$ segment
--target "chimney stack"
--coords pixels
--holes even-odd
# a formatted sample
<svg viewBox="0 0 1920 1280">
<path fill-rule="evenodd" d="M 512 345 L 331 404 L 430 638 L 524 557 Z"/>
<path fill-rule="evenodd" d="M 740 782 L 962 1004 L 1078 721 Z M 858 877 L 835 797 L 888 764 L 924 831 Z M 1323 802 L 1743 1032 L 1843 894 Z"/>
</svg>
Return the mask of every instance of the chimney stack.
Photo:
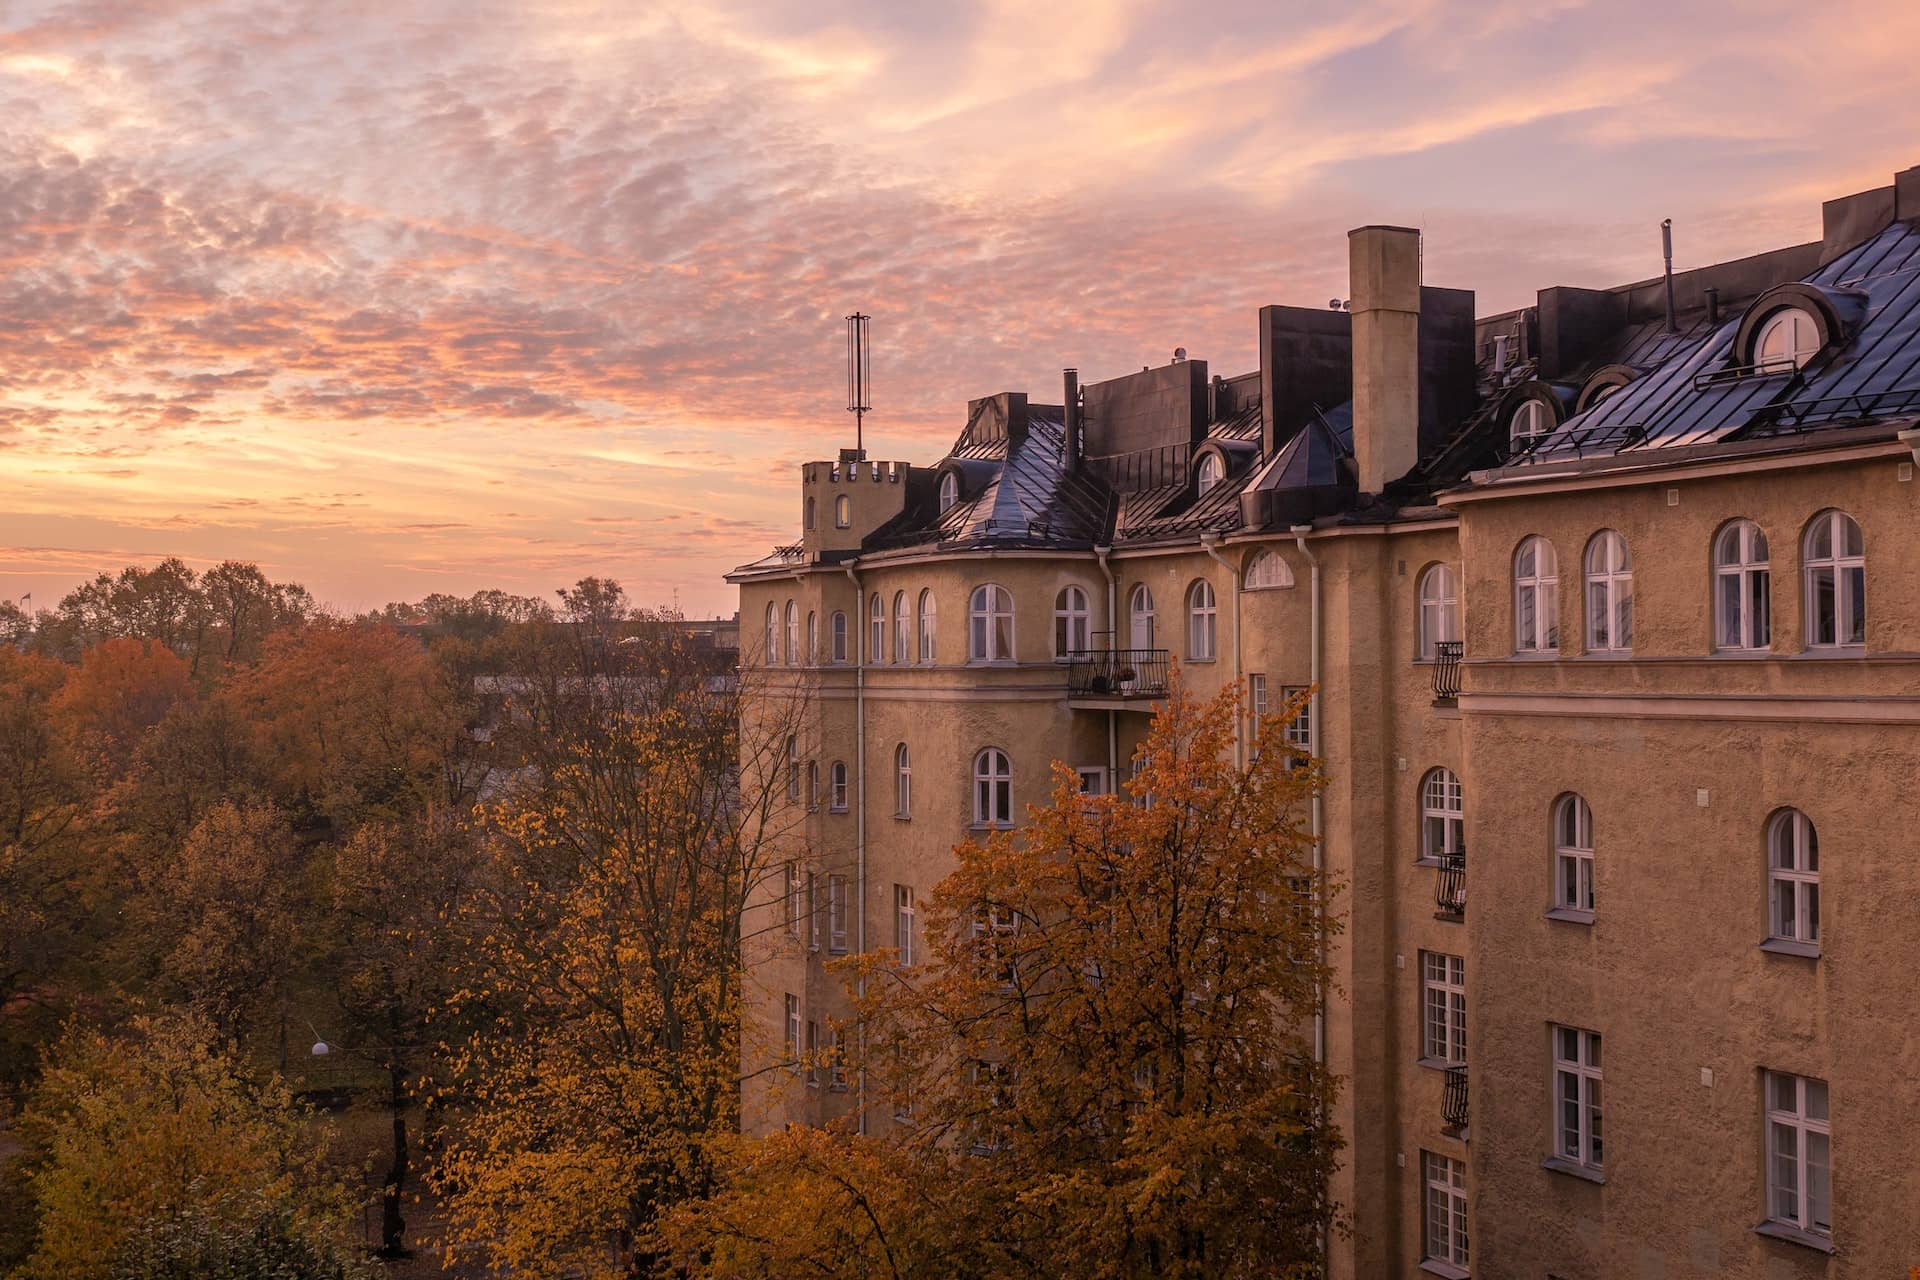
<svg viewBox="0 0 1920 1280">
<path fill-rule="evenodd" d="M 1416 465 L 1419 450 L 1420 390 L 1418 347 L 1421 300 L 1420 233 L 1415 229 L 1387 226 L 1365 226 L 1349 232 L 1352 333 L 1353 444 L 1360 492 L 1377 494 Z"/>
<path fill-rule="evenodd" d="M 1065 461 L 1066 469 L 1071 472 L 1079 470 L 1082 451 L 1081 440 L 1081 408 L 1077 369 L 1070 367 L 1063 370 L 1063 422 Z"/>
</svg>

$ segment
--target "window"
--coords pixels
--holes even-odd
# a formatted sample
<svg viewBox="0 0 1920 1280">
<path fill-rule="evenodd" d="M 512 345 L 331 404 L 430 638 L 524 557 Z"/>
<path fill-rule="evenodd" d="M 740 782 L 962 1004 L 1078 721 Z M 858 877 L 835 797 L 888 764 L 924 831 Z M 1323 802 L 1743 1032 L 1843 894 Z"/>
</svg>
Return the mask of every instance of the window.
<svg viewBox="0 0 1920 1280">
<path fill-rule="evenodd" d="M 1148 650 L 1154 647 L 1154 627 L 1155 609 L 1153 595 L 1147 586 L 1141 584 L 1136 586 L 1129 598 L 1130 648 L 1137 650 Z"/>
<path fill-rule="evenodd" d="M 1631 558 L 1625 539 L 1616 531 L 1603 529 L 1590 540 L 1585 553 L 1585 577 L 1587 601 L 1586 648 L 1591 651 L 1623 651 L 1631 649 L 1633 632 L 1633 591 Z"/>
<path fill-rule="evenodd" d="M 1244 588 L 1249 591 L 1290 588 L 1294 586 L 1293 574 L 1286 561 L 1276 552 L 1261 550 L 1253 553 L 1246 563 L 1243 573 Z"/>
<path fill-rule="evenodd" d="M 1466 1062 L 1466 1002 L 1463 957 L 1422 951 L 1423 1015 L 1422 1056 L 1431 1061 L 1449 1064 L 1460 1064 Z"/>
<path fill-rule="evenodd" d="M 844 761 L 834 761 L 830 767 L 830 809 L 835 812 L 846 812 L 849 806 L 848 801 L 849 786 L 848 781 L 848 767 Z"/>
<path fill-rule="evenodd" d="M 1419 619 L 1419 657 L 1432 662 L 1438 655 L 1438 645 L 1443 642 L 1454 642 L 1460 640 L 1455 575 L 1448 564 L 1434 564 L 1426 569 L 1420 577 L 1418 587 Z"/>
<path fill-rule="evenodd" d="M 949 471 L 941 477 L 939 492 L 939 510 L 943 514 L 959 501 L 959 486 L 957 476 L 954 472 Z"/>
<path fill-rule="evenodd" d="M 1517 454 L 1548 434 L 1551 428 L 1551 420 L 1546 404 L 1537 399 L 1529 399 L 1522 402 L 1512 415 L 1509 424 L 1511 450 Z"/>
<path fill-rule="evenodd" d="M 1815 946 L 1819 944 L 1819 867 L 1817 833 L 1809 819 L 1797 809 L 1787 809 L 1775 815 L 1768 826 L 1769 938 Z"/>
<path fill-rule="evenodd" d="M 807 806 L 810 812 L 819 808 L 819 767 L 817 761 L 809 761 L 807 765 Z"/>
<path fill-rule="evenodd" d="M 817 613 L 809 610 L 806 621 L 806 652 L 808 665 L 818 665 Z"/>
<path fill-rule="evenodd" d="M 1211 661 L 1216 657 L 1217 643 L 1217 610 L 1215 593 L 1210 583 L 1203 579 L 1195 582 L 1189 590 L 1188 597 L 1189 625 L 1188 658 L 1197 661 Z"/>
<path fill-rule="evenodd" d="M 893 661 L 897 664 L 910 664 L 913 660 L 914 649 L 907 593 L 899 590 L 894 597 L 894 636 Z"/>
<path fill-rule="evenodd" d="M 1421 855 L 1424 860 L 1440 861 L 1445 855 L 1459 854 L 1463 848 L 1463 789 L 1458 777 L 1446 768 L 1437 768 L 1428 772 L 1422 783 L 1422 836 Z"/>
<path fill-rule="evenodd" d="M 810 495 L 804 501 L 804 530 L 810 532 L 815 529 L 816 521 L 816 499 Z"/>
<path fill-rule="evenodd" d="M 805 1023 L 805 1080 L 808 1088 L 818 1088 L 820 1084 L 818 1023 L 813 1019 L 807 1019 Z"/>
<path fill-rule="evenodd" d="M 896 817 L 905 818 L 909 817 L 911 812 L 911 768 L 909 747 L 903 742 L 897 745 L 894 757 L 896 776 Z"/>
<path fill-rule="evenodd" d="M 849 659 L 848 649 L 849 629 L 847 615 L 841 611 L 835 611 L 831 618 L 831 660 L 837 664 L 846 664 Z"/>
<path fill-rule="evenodd" d="M 801 1039 L 801 1015 L 799 998 L 790 992 L 784 995 L 784 1023 L 783 1044 L 786 1058 L 790 1061 L 797 1060 Z"/>
<path fill-rule="evenodd" d="M 1080 791 L 1085 795 L 1094 796 L 1108 794 L 1108 772 L 1106 767 L 1099 765 L 1087 766 L 1083 765 L 1076 768 L 1076 776 Z"/>
<path fill-rule="evenodd" d="M 1767 1129 L 1767 1212 L 1769 1221 L 1819 1235 L 1832 1235 L 1830 1135 L 1828 1088 L 1826 1082 L 1770 1070 L 1764 1073 Z"/>
<path fill-rule="evenodd" d="M 1268 691 L 1265 673 L 1251 673 L 1247 676 L 1248 686 L 1248 704 L 1251 727 L 1256 734 L 1268 713 Z"/>
<path fill-rule="evenodd" d="M 1714 557 L 1716 584 L 1716 647 L 1725 650 L 1766 650 L 1770 645 L 1770 590 L 1769 549 L 1765 534 L 1753 522 L 1742 519 L 1725 526 L 1715 540 Z"/>
<path fill-rule="evenodd" d="M 770 666 L 778 662 L 778 640 L 779 622 L 777 606 L 771 602 L 767 605 L 765 617 L 765 662 Z"/>
<path fill-rule="evenodd" d="M 844 875 L 830 874 L 827 880 L 828 950 L 833 953 L 845 953 L 848 949 L 848 922 L 847 879 Z"/>
<path fill-rule="evenodd" d="M 816 952 L 821 948 L 821 932 L 817 888 L 818 884 L 816 872 L 808 871 L 806 875 L 805 900 L 807 923 L 807 938 L 809 950 Z"/>
<path fill-rule="evenodd" d="M 1754 342 L 1753 364 L 1757 373 L 1786 372 L 1803 367 L 1819 350 L 1821 345 L 1818 326 L 1811 314 L 1798 308 L 1788 307 L 1779 311 L 1763 324 Z"/>
<path fill-rule="evenodd" d="M 835 527 L 844 529 L 850 527 L 850 498 L 844 494 L 835 498 Z"/>
<path fill-rule="evenodd" d="M 931 664 L 935 661 L 936 611 L 935 597 L 930 589 L 923 589 L 918 596 L 918 617 L 919 661 L 924 664 Z"/>
<path fill-rule="evenodd" d="M 1011 661 L 1013 657 L 1013 601 L 1010 592 L 996 585 L 988 584 L 976 588 L 971 595 L 969 613 L 969 660 L 978 662 L 993 661 Z"/>
<path fill-rule="evenodd" d="M 785 605 L 785 645 L 787 665 L 796 665 L 799 661 L 799 633 L 797 607 L 790 599 Z"/>
<path fill-rule="evenodd" d="M 1515 593 L 1516 649 L 1521 652 L 1551 652 L 1557 650 L 1557 567 L 1553 546 L 1543 538 L 1534 535 L 1522 542 L 1516 554 L 1514 575 Z"/>
<path fill-rule="evenodd" d="M 1469 1264 L 1467 1225 L 1466 1168 L 1464 1162 L 1428 1152 L 1422 1152 L 1425 1188 L 1424 1216 L 1425 1236 L 1425 1260 L 1460 1269 L 1463 1276 Z"/>
<path fill-rule="evenodd" d="M 1011 826 L 1011 770 L 1009 758 L 1000 749 L 988 748 L 977 753 L 974 764 L 974 826 Z"/>
<path fill-rule="evenodd" d="M 916 913 L 914 891 L 910 886 L 895 884 L 895 911 L 894 944 L 900 964 L 911 967 L 915 962 L 915 917 Z"/>
<path fill-rule="evenodd" d="M 886 615 L 884 598 L 876 591 L 870 598 L 870 621 L 869 648 L 866 656 L 869 664 L 877 664 L 884 663 L 886 659 Z"/>
<path fill-rule="evenodd" d="M 1805 540 L 1806 607 L 1808 623 L 1807 644 L 1812 647 L 1857 647 L 1864 644 L 1865 599 L 1863 542 L 1859 525 L 1842 511 L 1821 512 L 1809 526 Z"/>
<path fill-rule="evenodd" d="M 785 742 L 788 800 L 797 801 L 800 795 L 799 761 L 797 751 L 797 741 L 794 735 L 788 735 Z"/>
<path fill-rule="evenodd" d="M 1223 467 L 1219 455 L 1208 453 L 1200 458 L 1197 469 L 1196 484 L 1196 496 L 1203 496 L 1219 484 L 1224 477 Z"/>
<path fill-rule="evenodd" d="M 839 1027 L 830 1025 L 828 1032 L 829 1059 L 828 1068 L 828 1087 L 831 1092 L 845 1092 L 847 1088 L 847 1077 L 844 1063 L 843 1042 Z"/>
<path fill-rule="evenodd" d="M 1064 659 L 1075 651 L 1085 652 L 1091 649 L 1090 636 L 1090 612 L 1086 592 L 1077 586 L 1068 586 L 1057 593 L 1054 606 L 1054 646 L 1056 659 Z"/>
<path fill-rule="evenodd" d="M 1556 803 L 1553 820 L 1555 869 L 1554 907 L 1558 910 L 1591 914 L 1594 909 L 1594 861 L 1591 811 L 1582 797 L 1576 794 L 1567 794 Z"/>
<path fill-rule="evenodd" d="M 1603 1168 L 1601 1084 L 1601 1036 L 1596 1032 L 1555 1025 L 1553 1032 L 1556 1157 L 1593 1171 Z"/>
<path fill-rule="evenodd" d="M 1306 697 L 1308 687 L 1285 687 L 1282 692 L 1284 701 L 1290 706 L 1298 703 L 1299 709 L 1296 715 L 1287 725 L 1284 736 L 1286 743 L 1304 756 L 1311 756 L 1313 747 L 1312 701 Z"/>
<path fill-rule="evenodd" d="M 797 865 L 789 860 L 783 868 L 782 905 L 782 918 L 788 934 L 798 936 L 800 879 Z"/>
</svg>

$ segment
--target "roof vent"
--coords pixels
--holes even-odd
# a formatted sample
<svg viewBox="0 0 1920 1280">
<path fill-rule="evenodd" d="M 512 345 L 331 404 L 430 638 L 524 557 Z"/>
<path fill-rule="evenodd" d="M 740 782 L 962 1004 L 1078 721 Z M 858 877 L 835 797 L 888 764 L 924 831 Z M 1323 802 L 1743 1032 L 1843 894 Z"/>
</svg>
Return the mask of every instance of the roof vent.
<svg viewBox="0 0 1920 1280">
<path fill-rule="evenodd" d="M 1187 361 L 1188 357 L 1187 349 L 1183 346 L 1174 348 L 1172 359 L 1174 363 L 1183 363 Z"/>
</svg>

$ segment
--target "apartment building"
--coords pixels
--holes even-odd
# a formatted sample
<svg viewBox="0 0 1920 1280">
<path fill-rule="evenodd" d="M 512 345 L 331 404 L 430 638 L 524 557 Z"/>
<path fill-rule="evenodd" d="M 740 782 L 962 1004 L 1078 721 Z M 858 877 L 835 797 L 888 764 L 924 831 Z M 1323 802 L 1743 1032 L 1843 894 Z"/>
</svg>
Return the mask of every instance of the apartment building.
<svg viewBox="0 0 1920 1280">
<path fill-rule="evenodd" d="M 1268 306 L 1259 312 L 1259 369 L 1223 378 L 1191 358 L 1081 388 L 1068 370 L 1058 404 L 1007 392 L 974 401 L 950 454 L 928 467 L 843 454 L 801 468 L 801 540 L 739 569 L 743 653 L 767 694 L 807 708 L 789 748 L 788 799 L 804 816 L 805 852 L 758 903 L 751 936 L 746 1122 L 757 1130 L 845 1113 L 857 1083 L 788 1067 L 846 1007 L 823 962 L 836 953 L 917 944 L 915 906 L 971 830 L 1017 824 L 1061 759 L 1097 791 L 1123 779 L 1173 663 L 1201 691 L 1244 680 L 1255 711 L 1318 688 L 1301 740 L 1326 762 L 1322 858 L 1347 888 L 1323 1053 L 1347 1084 L 1336 1118 L 1350 1144 L 1336 1191 L 1356 1225 L 1329 1261 L 1333 1276 L 1883 1277 L 1920 1263 L 1920 1175 L 1899 1148 L 1920 1129 L 1920 1008 L 1897 954 L 1920 929 L 1905 837 L 1920 750 L 1920 563 L 1913 474 L 1920 434 L 1920 168 L 1887 187 L 1826 203 L 1821 240 L 1616 289 L 1546 288 L 1522 311 L 1475 318 L 1472 293 L 1423 284 L 1417 231 L 1365 226 L 1348 237 L 1352 299 L 1339 309 Z"/>
</svg>

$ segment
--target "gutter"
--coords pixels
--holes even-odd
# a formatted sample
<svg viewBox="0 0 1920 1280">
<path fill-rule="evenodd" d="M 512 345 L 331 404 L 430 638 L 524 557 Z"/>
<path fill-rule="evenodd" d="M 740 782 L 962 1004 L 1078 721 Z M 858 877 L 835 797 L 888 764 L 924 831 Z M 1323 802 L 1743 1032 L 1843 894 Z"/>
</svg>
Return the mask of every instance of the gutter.
<svg viewBox="0 0 1920 1280">
<path fill-rule="evenodd" d="M 1311 565 L 1310 677 L 1311 681 L 1309 751 L 1317 759 L 1321 759 L 1321 642 L 1322 582 L 1321 563 L 1309 547 L 1306 540 L 1313 527 L 1309 524 L 1291 526 L 1296 547 Z M 1324 1069 L 1327 1062 L 1327 979 L 1328 945 L 1323 913 L 1318 931 L 1317 948 L 1322 977 L 1316 999 L 1314 1026 L 1314 1055 L 1316 1063 Z M 1316 877 L 1316 892 L 1324 875 L 1323 831 L 1324 827 L 1323 802 L 1320 790 L 1316 789 L 1311 802 L 1310 828 L 1313 839 L 1313 867 Z M 1326 1266 L 1330 1246 L 1324 1229 L 1321 1234 L 1322 1271 Z"/>
<path fill-rule="evenodd" d="M 1234 652 L 1234 678 L 1237 694 L 1243 679 L 1241 632 L 1241 577 L 1239 569 L 1220 554 L 1217 548 L 1220 540 L 1217 534 L 1202 533 L 1199 544 L 1210 558 L 1228 570 L 1232 586 L 1232 625 Z M 1243 769 L 1246 757 L 1246 728 L 1247 718 L 1243 715 L 1236 715 L 1235 736 L 1235 770 Z"/>
<path fill-rule="evenodd" d="M 855 607 L 848 621 L 858 637 L 853 649 L 855 657 L 856 747 L 856 893 L 855 954 L 866 954 L 866 903 L 867 887 L 866 854 L 867 817 L 864 714 L 864 682 L 867 659 L 865 644 L 868 630 L 864 615 L 864 596 L 857 570 L 849 564 L 844 570 L 855 591 Z M 864 1065 L 856 1081 L 855 1093 L 861 1135 L 867 1132 L 866 1083 Z M 865 1062 L 865 1023 L 858 1028 L 860 1043 L 860 1061 Z M 858 978 L 857 993 L 863 1000 L 866 990 L 865 973 Z"/>
</svg>

